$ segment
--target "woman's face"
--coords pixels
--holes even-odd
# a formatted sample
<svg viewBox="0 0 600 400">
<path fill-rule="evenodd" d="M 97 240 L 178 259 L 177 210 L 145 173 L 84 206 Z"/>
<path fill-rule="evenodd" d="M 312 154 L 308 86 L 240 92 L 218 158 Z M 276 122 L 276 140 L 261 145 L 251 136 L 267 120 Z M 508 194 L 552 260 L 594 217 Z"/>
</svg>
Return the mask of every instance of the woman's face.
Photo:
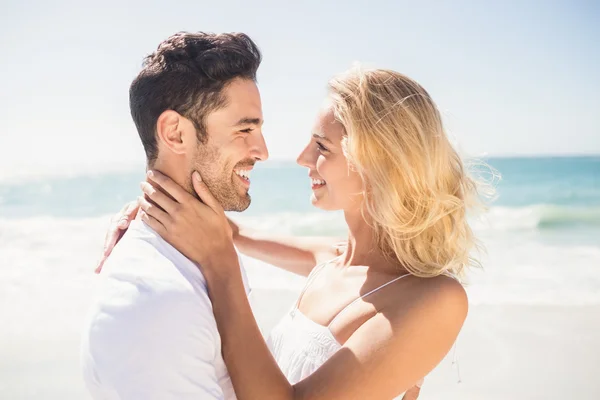
<svg viewBox="0 0 600 400">
<path fill-rule="evenodd" d="M 361 205 L 363 188 L 362 181 L 359 175 L 349 164 L 341 144 L 345 136 L 345 130 L 343 125 L 335 119 L 331 103 L 328 102 L 320 112 L 312 129 L 310 141 L 297 159 L 297 163 L 308 168 L 312 186 L 312 192 L 311 201 L 314 206 L 324 210 L 332 210 L 357 211 Z"/>
</svg>

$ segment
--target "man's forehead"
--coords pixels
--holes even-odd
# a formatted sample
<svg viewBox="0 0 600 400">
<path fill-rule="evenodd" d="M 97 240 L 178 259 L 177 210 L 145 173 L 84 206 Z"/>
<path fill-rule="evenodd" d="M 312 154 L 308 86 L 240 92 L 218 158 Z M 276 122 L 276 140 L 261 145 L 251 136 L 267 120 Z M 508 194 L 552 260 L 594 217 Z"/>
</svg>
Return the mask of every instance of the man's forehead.
<svg viewBox="0 0 600 400">
<path fill-rule="evenodd" d="M 263 124 L 263 118 L 261 106 L 256 107 L 250 106 L 237 106 L 233 104 L 227 104 L 227 105 L 212 112 L 207 117 L 207 123 L 213 123 L 224 124 L 228 126 L 257 125 L 259 126 Z"/>
<path fill-rule="evenodd" d="M 241 79 L 236 79 L 227 85 L 223 93 L 227 99 L 229 101 L 233 103 L 260 103 L 261 99 L 259 90 L 255 82 L 251 80 Z"/>
<path fill-rule="evenodd" d="M 264 120 L 260 117 L 253 117 L 245 116 L 247 117 L 242 117 L 234 123 L 234 126 L 251 125 L 256 125 L 261 126 L 264 122 Z"/>
<path fill-rule="evenodd" d="M 231 87 L 226 93 L 227 101 L 225 109 L 232 120 L 232 123 L 238 124 L 241 123 L 246 123 L 261 124 L 263 119 L 261 99 L 256 85 L 251 81 L 246 85 L 236 85 Z"/>
<path fill-rule="evenodd" d="M 246 102 L 237 103 L 233 102 L 228 105 L 225 109 L 228 118 L 228 122 L 233 125 L 262 125 L 263 119 L 262 108 L 260 102 L 256 103 Z"/>
</svg>

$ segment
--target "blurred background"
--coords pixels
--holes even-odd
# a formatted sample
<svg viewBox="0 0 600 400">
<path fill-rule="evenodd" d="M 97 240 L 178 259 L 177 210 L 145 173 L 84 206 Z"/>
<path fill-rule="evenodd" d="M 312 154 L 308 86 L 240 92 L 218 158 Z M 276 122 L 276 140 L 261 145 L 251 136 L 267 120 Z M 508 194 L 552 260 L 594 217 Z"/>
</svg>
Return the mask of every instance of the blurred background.
<svg viewBox="0 0 600 400">
<path fill-rule="evenodd" d="M 309 139 L 311 126 L 326 93 L 327 80 L 355 64 L 394 69 L 414 78 L 429 91 L 443 114 L 448 133 L 465 159 L 484 159 L 503 176 L 496 182 L 498 197 L 485 216 L 472 222 L 488 251 L 481 255 L 484 268 L 469 275 L 470 314 L 456 347 L 424 383 L 422 399 L 600 399 L 600 340 L 596 332 L 600 329 L 600 33 L 600 2 L 596 1 L 320 1 L 287 2 L 279 1 L 105 1 L 101 3 L 66 1 L 5 1 L 0 1 L 0 122 L 0 399 L 88 399 L 79 373 L 79 332 L 98 279 L 93 272 L 111 215 L 138 196 L 145 169 L 144 152 L 129 114 L 128 89 L 143 60 L 163 40 L 177 31 L 246 32 L 260 47 L 264 57 L 258 76 L 265 118 L 264 135 L 272 157 L 253 172 L 251 208 L 232 218 L 257 228 L 289 234 L 345 235 L 341 214 L 321 212 L 311 207 L 308 173 L 293 162 Z M 255 289 L 254 307 L 264 332 L 284 313 L 304 281 L 251 259 L 245 259 Z M 283 301 L 268 301 L 278 295 Z"/>
</svg>

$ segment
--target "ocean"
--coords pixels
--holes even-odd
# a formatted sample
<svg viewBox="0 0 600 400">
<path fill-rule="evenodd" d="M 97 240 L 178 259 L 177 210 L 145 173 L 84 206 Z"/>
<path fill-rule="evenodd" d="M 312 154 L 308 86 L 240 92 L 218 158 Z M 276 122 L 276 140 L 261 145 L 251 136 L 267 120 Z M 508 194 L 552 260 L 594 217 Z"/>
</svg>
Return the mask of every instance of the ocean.
<svg viewBox="0 0 600 400">
<path fill-rule="evenodd" d="M 502 175 L 496 185 L 497 197 L 484 216 L 472 221 L 473 227 L 485 246 L 485 253 L 480 255 L 484 267 L 468 275 L 468 289 L 471 301 L 476 303 L 559 304 L 600 304 L 600 156 L 585 157 L 525 158 L 493 158 L 485 160 Z M 43 301 L 45 296 L 54 296 L 55 291 L 69 293 L 69 287 L 90 274 L 99 255 L 110 216 L 139 195 L 139 183 L 144 177 L 143 165 L 139 170 L 81 175 L 76 174 L 12 179 L 7 175 L 0 184 L 0 304 L 20 304 L 16 299 Z M 239 222 L 267 231 L 299 235 L 345 235 L 342 213 L 317 211 L 310 203 L 310 186 L 306 170 L 292 162 L 273 161 L 257 164 L 252 177 L 252 205 L 244 212 L 230 215 Z M 303 280 L 250 261 L 248 267 L 253 285 L 270 288 L 297 288 Z M 65 299 L 62 305 L 67 308 L 72 299 Z"/>
</svg>

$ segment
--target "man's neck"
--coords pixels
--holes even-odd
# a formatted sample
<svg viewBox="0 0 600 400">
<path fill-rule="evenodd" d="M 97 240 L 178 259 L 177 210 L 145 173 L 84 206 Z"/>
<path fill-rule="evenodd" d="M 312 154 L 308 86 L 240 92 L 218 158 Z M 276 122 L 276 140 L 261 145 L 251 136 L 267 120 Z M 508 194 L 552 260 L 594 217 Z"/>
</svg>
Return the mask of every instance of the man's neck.
<svg viewBox="0 0 600 400">
<path fill-rule="evenodd" d="M 189 191 L 189 184 L 191 180 L 191 176 L 187 176 L 188 167 L 183 158 L 173 158 L 166 160 L 159 158 L 152 165 L 147 167 L 147 170 L 152 170 L 157 171 L 168 177 L 183 188 Z"/>
<path fill-rule="evenodd" d="M 166 176 L 185 189 L 189 191 L 189 177 L 186 177 L 184 172 L 188 169 L 180 162 L 174 160 L 164 161 L 166 160 L 157 159 L 152 165 L 146 167 L 146 171 L 153 170 L 161 173 Z M 152 186 L 171 197 L 168 193 L 149 179 L 147 178 L 144 180 L 152 185 Z M 135 220 L 141 220 L 141 208 L 136 215 Z"/>
</svg>

